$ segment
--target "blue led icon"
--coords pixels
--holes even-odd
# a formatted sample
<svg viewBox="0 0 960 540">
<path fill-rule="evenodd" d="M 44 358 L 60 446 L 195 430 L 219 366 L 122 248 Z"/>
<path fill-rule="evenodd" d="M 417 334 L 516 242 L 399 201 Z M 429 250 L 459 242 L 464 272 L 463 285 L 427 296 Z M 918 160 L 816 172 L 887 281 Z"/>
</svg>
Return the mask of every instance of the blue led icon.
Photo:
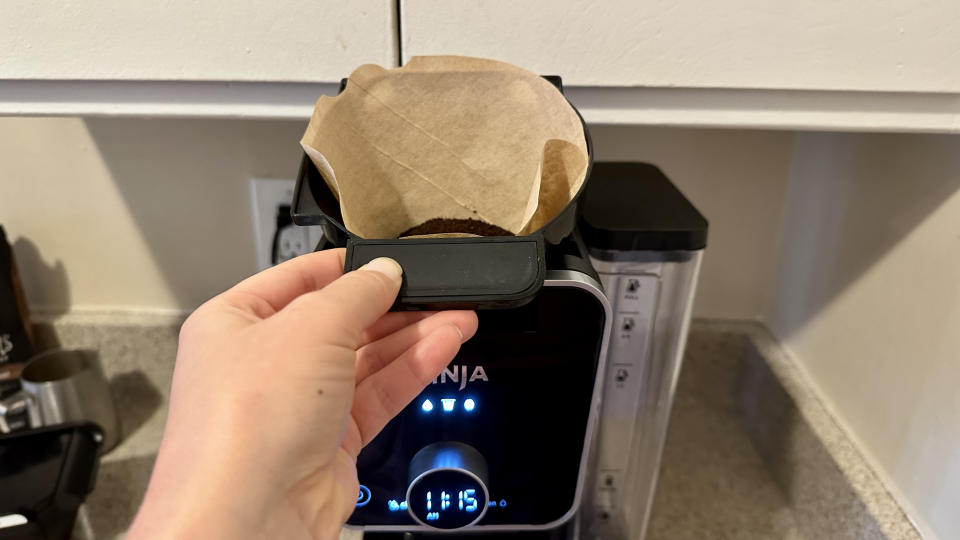
<svg viewBox="0 0 960 540">
<path fill-rule="evenodd" d="M 425 412 L 430 412 L 433 410 L 434 406 L 431 400 L 429 399 L 425 399 L 421 405 L 421 409 Z"/>
<path fill-rule="evenodd" d="M 463 407 L 465 411 L 470 412 L 474 410 L 476 406 L 476 402 L 472 399 L 470 398 L 466 398 L 463 403 Z"/>
<path fill-rule="evenodd" d="M 440 400 L 443 408 L 444 412 L 453 412 L 456 402 L 456 398 L 444 398 Z"/>
<path fill-rule="evenodd" d="M 398 502 L 392 499 L 388 501 L 388 511 L 395 512 L 407 509 L 407 502 L 405 501 Z"/>
<path fill-rule="evenodd" d="M 370 489 L 363 485 L 360 485 L 356 502 L 356 507 L 361 507 L 366 505 L 371 499 L 371 494 Z"/>
<path fill-rule="evenodd" d="M 507 505 L 507 503 L 505 499 L 501 499 L 499 503 L 499 505 L 501 508 L 505 508 Z"/>
</svg>

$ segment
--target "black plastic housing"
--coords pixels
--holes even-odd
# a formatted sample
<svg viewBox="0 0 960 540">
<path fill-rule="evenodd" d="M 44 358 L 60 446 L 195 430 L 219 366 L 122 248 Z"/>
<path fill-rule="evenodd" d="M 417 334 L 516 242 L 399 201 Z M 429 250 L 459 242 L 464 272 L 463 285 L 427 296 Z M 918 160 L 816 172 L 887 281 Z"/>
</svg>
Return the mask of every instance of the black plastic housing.
<svg viewBox="0 0 960 540">
<path fill-rule="evenodd" d="M 99 427 L 91 423 L 78 423 L 24 430 L 0 436 L 0 500 L 0 515 L 19 514 L 27 518 L 27 524 L 0 529 L 0 540 L 69 539 L 78 509 L 94 486 L 99 464 L 99 452 L 102 438 Z"/>
<path fill-rule="evenodd" d="M 358 268 L 378 257 L 389 257 L 397 261 L 404 270 L 403 280 L 396 304 L 398 309 L 470 309 L 480 306 L 491 309 L 519 306 L 529 302 L 542 286 L 545 274 L 544 241 L 541 235 L 498 238 L 491 237 L 471 238 L 469 244 L 458 238 L 366 240 L 347 242 L 345 268 Z"/>
<path fill-rule="evenodd" d="M 639 162 L 598 162 L 594 167 L 590 185 L 582 197 L 579 230 L 594 256 L 599 252 L 648 251 L 694 251 L 703 249 L 707 243 L 708 221 L 659 168 L 652 164 Z"/>
<path fill-rule="evenodd" d="M 578 221 L 578 200 L 585 190 L 593 167 L 592 141 L 587 126 L 575 108 L 582 125 L 588 154 L 586 175 L 580 189 L 564 209 L 541 229 L 528 236 L 476 237 L 432 239 L 364 239 L 353 234 L 344 227 L 339 202 L 307 155 L 302 156 L 291 213 L 295 224 L 303 226 L 321 226 L 325 237 L 333 247 L 347 247 L 344 271 L 353 271 L 376 257 L 390 257 L 398 261 L 404 269 L 404 279 L 394 310 L 449 309 L 498 309 L 521 306 L 530 301 L 542 285 L 546 270 L 547 248 L 560 244 L 571 235 Z M 559 76 L 545 76 L 558 90 L 563 91 L 562 82 Z M 341 83 L 341 92 L 346 86 L 345 78 Z"/>
</svg>

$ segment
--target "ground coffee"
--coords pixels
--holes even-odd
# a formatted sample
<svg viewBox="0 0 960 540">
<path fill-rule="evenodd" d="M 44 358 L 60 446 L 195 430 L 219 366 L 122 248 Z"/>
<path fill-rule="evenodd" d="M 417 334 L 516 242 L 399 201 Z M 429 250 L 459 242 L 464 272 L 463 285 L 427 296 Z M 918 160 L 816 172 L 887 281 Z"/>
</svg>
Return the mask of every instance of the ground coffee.
<svg viewBox="0 0 960 540">
<path fill-rule="evenodd" d="M 448 233 L 460 233 L 481 236 L 515 236 L 511 232 L 499 227 L 479 220 L 469 219 L 455 219 L 435 218 L 429 220 L 402 233 L 399 237 Z"/>
</svg>

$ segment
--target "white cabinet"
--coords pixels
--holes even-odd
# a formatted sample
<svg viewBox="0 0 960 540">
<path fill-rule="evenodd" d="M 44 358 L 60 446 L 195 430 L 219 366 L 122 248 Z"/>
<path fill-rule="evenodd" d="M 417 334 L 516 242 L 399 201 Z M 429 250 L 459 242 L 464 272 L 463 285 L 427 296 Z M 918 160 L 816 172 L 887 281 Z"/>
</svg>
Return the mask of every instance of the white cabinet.
<svg viewBox="0 0 960 540">
<path fill-rule="evenodd" d="M 174 0 L 97 0 L 75 1 L 50 0 L 10 1 L 0 3 L 0 80 L 237 81 L 334 82 L 348 75 L 356 66 L 369 62 L 391 67 L 397 65 L 395 2 L 388 0 Z"/>
<path fill-rule="evenodd" d="M 955 0 L 522 0 L 167 0 L 158 3 L 144 0 L 0 0 L 0 115 L 74 115 L 181 116 L 308 119 L 318 95 L 336 93 L 338 81 L 364 62 L 393 67 L 415 55 L 460 54 L 503 59 L 542 74 L 560 74 L 568 87 L 568 95 L 588 122 L 606 124 L 876 131 L 960 132 L 960 4 Z"/>
<path fill-rule="evenodd" d="M 581 0 L 560 2 L 553 0 L 489 0 L 465 2 L 439 2 L 428 0 L 401 0 L 402 52 L 405 60 L 414 55 L 449 53 L 499 58 L 544 74 L 562 74 L 567 84 L 587 86 L 621 86 L 905 92 L 960 92 L 960 3 L 940 0 L 812 0 L 801 2 L 782 0 Z"/>
</svg>

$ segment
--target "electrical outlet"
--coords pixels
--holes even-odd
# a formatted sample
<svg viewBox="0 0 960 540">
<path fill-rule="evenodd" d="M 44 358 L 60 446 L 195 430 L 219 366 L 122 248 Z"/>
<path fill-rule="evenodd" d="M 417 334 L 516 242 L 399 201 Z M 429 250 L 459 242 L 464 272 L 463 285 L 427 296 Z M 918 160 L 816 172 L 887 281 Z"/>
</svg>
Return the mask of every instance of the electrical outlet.
<svg viewBox="0 0 960 540">
<path fill-rule="evenodd" d="M 253 178 L 250 184 L 254 230 L 258 267 L 262 270 L 294 257 L 313 251 L 322 238 L 320 227 L 302 227 L 294 225 L 290 217 L 290 210 L 296 181 L 285 179 L 267 179 Z"/>
</svg>

